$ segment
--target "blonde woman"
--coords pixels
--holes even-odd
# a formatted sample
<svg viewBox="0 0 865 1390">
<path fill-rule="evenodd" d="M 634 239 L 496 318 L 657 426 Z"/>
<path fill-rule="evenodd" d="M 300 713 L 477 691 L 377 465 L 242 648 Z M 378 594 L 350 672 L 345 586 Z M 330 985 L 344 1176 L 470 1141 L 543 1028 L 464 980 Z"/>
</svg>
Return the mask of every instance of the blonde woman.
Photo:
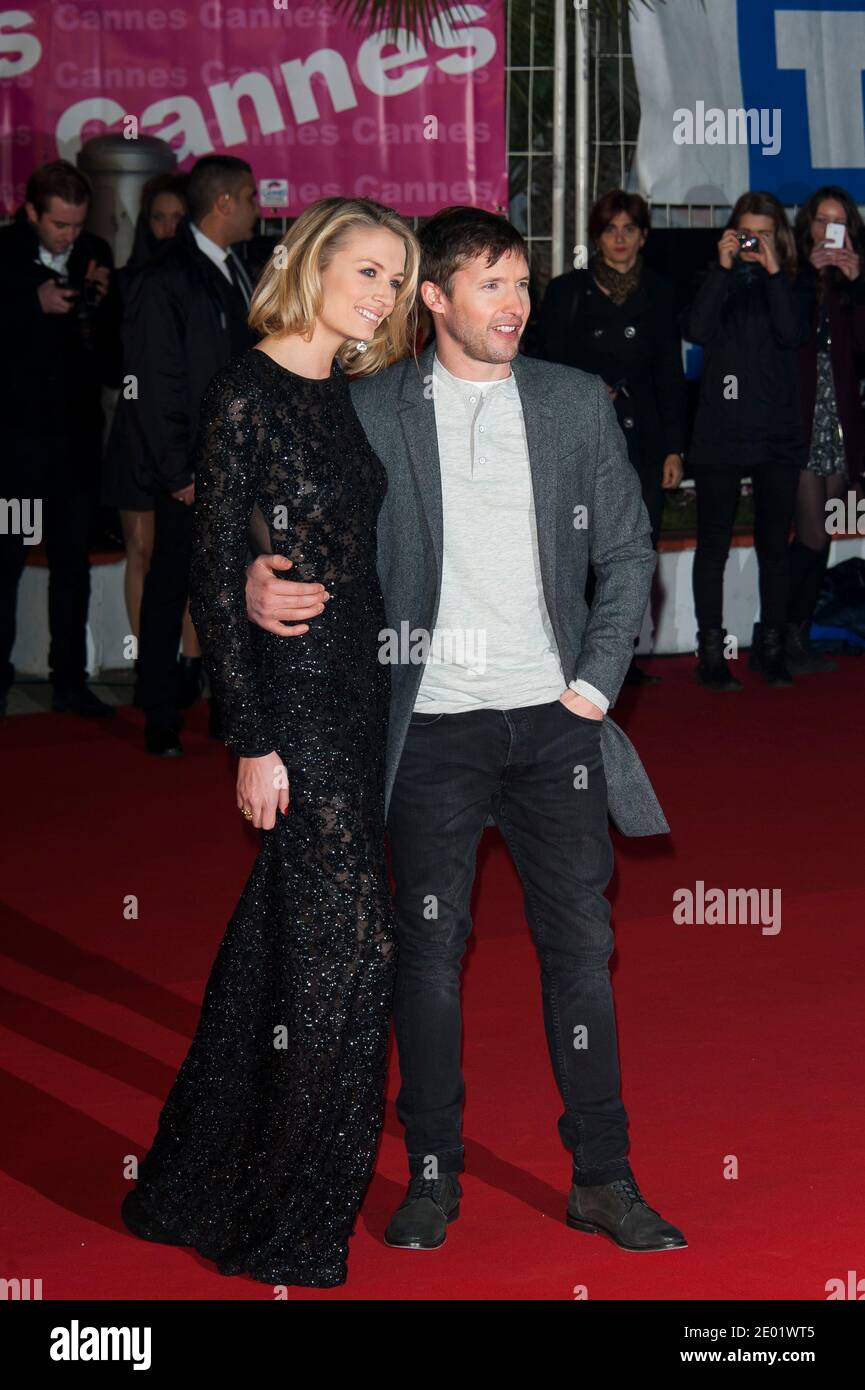
<svg viewBox="0 0 865 1390">
<path fill-rule="evenodd" d="M 192 1246 L 226 1274 L 246 1273 L 264 1282 L 327 1287 L 345 1282 L 348 1241 L 372 1168 L 382 1115 L 387 1037 L 395 963 L 393 922 L 384 852 L 384 758 L 391 668 L 378 660 L 378 635 L 386 623 L 376 564 L 376 520 L 387 482 L 383 466 L 367 441 L 349 396 L 349 377 L 379 371 L 407 354 L 413 341 L 419 248 L 399 215 L 367 200 L 328 198 L 308 207 L 279 244 L 251 299 L 249 322 L 263 340 L 214 376 L 202 406 L 190 607 L 229 746 L 239 757 L 236 806 L 261 833 L 261 850 L 216 956 L 196 1033 L 161 1115 L 156 1138 L 122 1207 L 126 1226 L 144 1238 Z M 243 588 L 248 549 L 288 556 L 293 578 L 325 585 L 328 595 L 301 642 L 288 642 L 247 622 Z"/>
</svg>

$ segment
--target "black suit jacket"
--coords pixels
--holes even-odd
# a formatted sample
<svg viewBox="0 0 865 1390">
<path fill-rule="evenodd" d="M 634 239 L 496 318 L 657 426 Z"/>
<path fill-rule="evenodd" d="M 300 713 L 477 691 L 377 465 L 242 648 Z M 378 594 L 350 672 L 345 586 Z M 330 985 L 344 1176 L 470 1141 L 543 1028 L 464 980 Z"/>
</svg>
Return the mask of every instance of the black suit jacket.
<svg viewBox="0 0 865 1390">
<path fill-rule="evenodd" d="M 134 376 L 135 399 L 126 399 L 126 391 L 121 392 L 109 448 L 128 450 L 139 485 L 149 490 L 177 491 L 193 481 L 196 440 L 201 399 L 214 373 L 259 340 L 247 326 L 244 303 L 216 265 L 199 249 L 186 218 L 176 233 L 126 287 L 123 326 L 124 377 Z"/>
<path fill-rule="evenodd" d="M 40 284 L 60 276 L 39 260 L 39 240 L 22 207 L 12 223 L 0 229 L 0 300 L 3 317 L 3 367 L 0 373 L 0 405 L 6 425 L 27 432 L 79 433 L 82 429 L 92 434 L 97 451 L 102 417 L 101 387 L 118 385 L 120 363 L 119 302 L 114 284 L 98 306 L 88 311 L 88 323 L 75 308 L 67 314 L 45 314 L 37 294 Z M 67 264 L 67 275 L 72 288 L 82 284 L 90 260 L 113 271 L 113 255 L 107 241 L 83 230 L 74 243 Z"/>
</svg>

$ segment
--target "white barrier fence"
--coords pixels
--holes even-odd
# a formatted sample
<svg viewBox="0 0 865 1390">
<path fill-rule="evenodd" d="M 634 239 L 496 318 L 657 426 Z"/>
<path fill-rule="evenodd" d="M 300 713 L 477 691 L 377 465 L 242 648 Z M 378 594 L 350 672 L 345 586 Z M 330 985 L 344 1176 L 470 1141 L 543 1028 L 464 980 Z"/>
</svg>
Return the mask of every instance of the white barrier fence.
<svg viewBox="0 0 865 1390">
<path fill-rule="evenodd" d="M 652 597 L 646 611 L 637 652 L 658 655 L 692 653 L 697 643 L 691 584 L 694 549 L 661 550 Z M 91 572 L 91 595 L 87 646 L 89 671 L 92 677 L 107 669 L 122 669 L 130 664 L 123 648 L 128 649 L 129 626 L 123 591 L 125 560 L 120 556 L 117 561 L 94 565 Z M 27 565 L 19 589 L 17 641 L 12 656 L 19 677 L 45 678 L 48 674 L 47 568 L 42 565 Z M 725 575 L 725 627 L 745 646 L 750 644 L 752 626 L 758 611 L 757 564 L 752 546 L 736 546 L 731 551 Z M 865 537 L 848 537 L 832 541 L 829 564 L 835 564 L 856 555 L 865 558 Z"/>
</svg>

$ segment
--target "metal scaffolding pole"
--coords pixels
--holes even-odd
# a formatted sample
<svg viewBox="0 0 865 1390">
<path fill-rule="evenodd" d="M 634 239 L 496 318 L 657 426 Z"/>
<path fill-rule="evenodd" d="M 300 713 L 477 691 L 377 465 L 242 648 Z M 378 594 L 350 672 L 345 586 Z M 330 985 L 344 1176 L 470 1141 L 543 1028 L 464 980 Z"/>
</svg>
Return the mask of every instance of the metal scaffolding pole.
<svg viewBox="0 0 865 1390">
<path fill-rule="evenodd" d="M 566 17 L 565 0 L 555 0 L 554 23 L 554 50 L 552 135 L 551 274 L 555 276 L 561 274 L 565 268 L 565 175 L 566 153 L 567 48 Z"/>
<path fill-rule="evenodd" d="M 588 249 L 588 219 L 590 208 L 589 181 L 589 25 L 588 0 L 574 0 L 575 20 L 575 131 L 575 256 L 580 254 L 580 248 Z"/>
</svg>

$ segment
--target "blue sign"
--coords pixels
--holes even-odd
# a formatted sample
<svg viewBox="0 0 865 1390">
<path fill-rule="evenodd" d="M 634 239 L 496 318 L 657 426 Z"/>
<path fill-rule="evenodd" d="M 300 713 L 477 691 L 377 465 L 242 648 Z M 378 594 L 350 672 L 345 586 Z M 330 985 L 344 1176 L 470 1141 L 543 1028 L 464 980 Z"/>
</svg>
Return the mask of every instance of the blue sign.
<svg viewBox="0 0 865 1390">
<path fill-rule="evenodd" d="M 796 0 L 737 0 L 738 44 L 743 107 L 780 113 L 781 144 L 777 154 L 763 154 L 760 144 L 749 143 L 749 187 L 771 191 L 785 205 L 800 204 L 821 184 L 838 184 L 847 189 L 858 204 L 865 205 L 865 9 L 859 0 L 823 0 L 819 3 Z"/>
</svg>

